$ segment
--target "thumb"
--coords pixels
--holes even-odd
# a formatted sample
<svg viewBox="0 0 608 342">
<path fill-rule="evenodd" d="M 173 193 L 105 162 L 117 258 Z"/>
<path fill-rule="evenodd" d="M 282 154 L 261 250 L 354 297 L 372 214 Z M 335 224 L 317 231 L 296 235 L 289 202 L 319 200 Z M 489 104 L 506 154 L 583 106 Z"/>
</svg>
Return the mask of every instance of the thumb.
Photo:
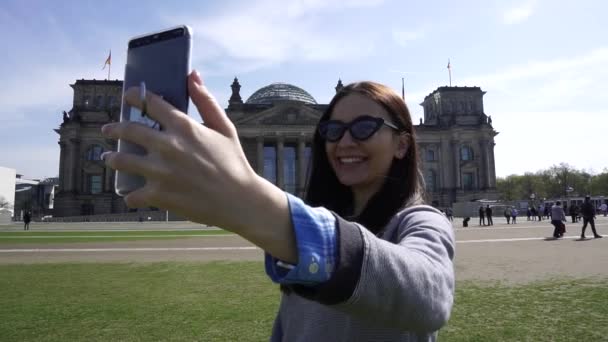
<svg viewBox="0 0 608 342">
<path fill-rule="evenodd" d="M 214 96 L 210 93 L 204 84 L 198 72 L 195 70 L 191 72 L 188 78 L 188 87 L 189 95 L 197 109 L 205 125 L 206 126 L 228 137 L 236 137 L 236 130 L 233 124 L 227 116 L 225 112 L 218 103 Z"/>
</svg>

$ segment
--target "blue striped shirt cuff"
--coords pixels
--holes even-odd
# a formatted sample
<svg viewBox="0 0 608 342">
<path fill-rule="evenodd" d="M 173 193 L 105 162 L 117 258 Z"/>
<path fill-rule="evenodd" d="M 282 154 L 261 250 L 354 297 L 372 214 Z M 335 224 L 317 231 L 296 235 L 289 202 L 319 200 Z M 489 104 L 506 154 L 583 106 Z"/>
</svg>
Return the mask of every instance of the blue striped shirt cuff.
<svg viewBox="0 0 608 342">
<path fill-rule="evenodd" d="M 313 208 L 305 204 L 301 199 L 287 193 L 290 213 L 295 235 L 298 254 L 298 265 L 290 265 L 279 260 L 266 253 L 265 258 L 266 273 L 275 283 L 288 284 L 297 284 L 311 286 L 317 285 L 329 280 L 336 266 L 338 256 L 337 243 L 336 219 L 331 212 L 321 207 Z"/>
</svg>

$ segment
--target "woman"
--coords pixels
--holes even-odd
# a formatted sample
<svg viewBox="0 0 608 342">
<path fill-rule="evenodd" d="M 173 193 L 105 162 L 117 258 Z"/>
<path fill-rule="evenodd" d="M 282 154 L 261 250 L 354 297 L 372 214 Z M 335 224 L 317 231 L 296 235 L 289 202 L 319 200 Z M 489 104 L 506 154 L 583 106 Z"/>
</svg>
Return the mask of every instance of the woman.
<svg viewBox="0 0 608 342">
<path fill-rule="evenodd" d="M 554 227 L 553 237 L 557 239 L 562 237 L 565 232 L 565 226 L 563 222 L 566 222 L 566 217 L 560 201 L 557 201 L 551 208 L 551 219 L 552 217 L 551 223 Z"/>
<path fill-rule="evenodd" d="M 266 271 L 272 280 L 281 284 L 283 295 L 271 337 L 273 341 L 435 340 L 437 330 L 447 322 L 453 302 L 454 280 L 453 266 L 454 236 L 450 223 L 437 209 L 422 205 L 422 189 L 416 144 L 410 116 L 402 100 L 387 87 L 369 82 L 349 85 L 336 95 L 321 119 L 313 141 L 312 169 L 305 203 L 279 189 L 256 174 L 246 160 L 234 126 L 195 73 L 189 76 L 189 94 L 206 122 L 203 127 L 153 94 L 146 94 L 148 114 L 160 122 L 164 130 L 159 132 L 134 123 L 117 123 L 105 125 L 101 131 L 109 137 L 129 140 L 145 147 L 149 154 L 143 157 L 112 152 L 103 156 L 110 167 L 146 176 L 146 186 L 128 195 L 124 199 L 130 207 L 157 206 L 177 212 L 196 222 L 223 227 L 248 239 L 266 252 Z M 136 107 L 143 107 L 137 89 L 128 89 L 125 100 Z"/>
</svg>

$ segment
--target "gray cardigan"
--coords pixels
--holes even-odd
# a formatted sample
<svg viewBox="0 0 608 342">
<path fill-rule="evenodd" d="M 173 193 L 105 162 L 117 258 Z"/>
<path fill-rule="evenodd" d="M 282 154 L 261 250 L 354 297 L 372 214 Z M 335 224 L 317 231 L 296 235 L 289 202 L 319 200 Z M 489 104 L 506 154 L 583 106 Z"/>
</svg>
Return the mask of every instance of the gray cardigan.
<svg viewBox="0 0 608 342">
<path fill-rule="evenodd" d="M 454 291 L 454 275 L 453 262 L 455 243 L 452 225 L 441 212 L 429 206 L 414 206 L 403 210 L 394 216 L 385 228 L 377 236 L 358 224 L 337 217 L 339 261 L 331 280 L 314 287 L 291 285 L 282 296 L 279 311 L 274 323 L 271 341 L 435 341 L 438 330 L 448 321 L 453 303 Z"/>
</svg>

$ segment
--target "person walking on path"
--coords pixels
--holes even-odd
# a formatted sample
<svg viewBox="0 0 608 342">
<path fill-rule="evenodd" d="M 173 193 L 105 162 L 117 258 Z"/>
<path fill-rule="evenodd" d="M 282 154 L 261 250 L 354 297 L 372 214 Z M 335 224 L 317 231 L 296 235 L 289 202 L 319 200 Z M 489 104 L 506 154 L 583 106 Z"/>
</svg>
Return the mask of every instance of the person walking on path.
<svg viewBox="0 0 608 342">
<path fill-rule="evenodd" d="M 506 209 L 504 211 L 504 215 L 508 225 L 509 223 L 510 225 L 511 211 L 510 207 L 506 207 Z"/>
<path fill-rule="evenodd" d="M 29 230 L 29 225 L 31 221 L 31 215 L 29 211 L 26 211 L 23 217 L 24 226 L 24 230 Z"/>
<path fill-rule="evenodd" d="M 446 214 L 447 218 L 451 221 L 453 221 L 453 209 L 451 207 L 447 207 L 446 210 Z"/>
<path fill-rule="evenodd" d="M 554 226 L 553 237 L 557 239 L 562 237 L 565 232 L 565 226 L 563 222 L 566 222 L 566 217 L 560 201 L 557 201 L 551 208 L 551 216 L 552 218 L 551 223 Z"/>
<path fill-rule="evenodd" d="M 488 225 L 493 225 L 492 213 L 492 209 L 491 208 L 488 204 L 485 210 L 486 218 L 487 216 L 487 221 Z"/>
<path fill-rule="evenodd" d="M 596 213 L 595 207 L 594 206 L 590 199 L 590 196 L 586 196 L 584 202 L 581 206 L 580 212 L 583 218 L 583 225 L 581 235 L 581 239 L 585 239 L 585 232 L 588 222 L 590 225 L 595 238 L 602 238 L 602 236 L 598 234 L 596 230 L 594 221 Z"/>
<path fill-rule="evenodd" d="M 512 220 L 512 224 L 516 224 L 516 219 L 518 214 L 518 210 L 514 207 L 512 207 L 511 212 Z"/>
<path fill-rule="evenodd" d="M 544 206 L 541 204 L 538 209 L 537 213 L 538 217 L 538 221 L 542 221 L 542 217 L 544 210 Z"/>
<path fill-rule="evenodd" d="M 601 204 L 600 209 L 603 214 L 603 215 L 605 218 L 608 214 L 608 204 L 604 202 L 604 203 Z"/>
<path fill-rule="evenodd" d="M 483 206 L 480 206 L 479 209 L 479 225 L 485 225 L 485 210 Z"/>
<path fill-rule="evenodd" d="M 569 214 L 571 217 L 571 221 L 572 223 L 576 223 L 577 211 L 578 210 L 576 204 L 574 204 L 570 206 L 569 210 Z"/>
</svg>

